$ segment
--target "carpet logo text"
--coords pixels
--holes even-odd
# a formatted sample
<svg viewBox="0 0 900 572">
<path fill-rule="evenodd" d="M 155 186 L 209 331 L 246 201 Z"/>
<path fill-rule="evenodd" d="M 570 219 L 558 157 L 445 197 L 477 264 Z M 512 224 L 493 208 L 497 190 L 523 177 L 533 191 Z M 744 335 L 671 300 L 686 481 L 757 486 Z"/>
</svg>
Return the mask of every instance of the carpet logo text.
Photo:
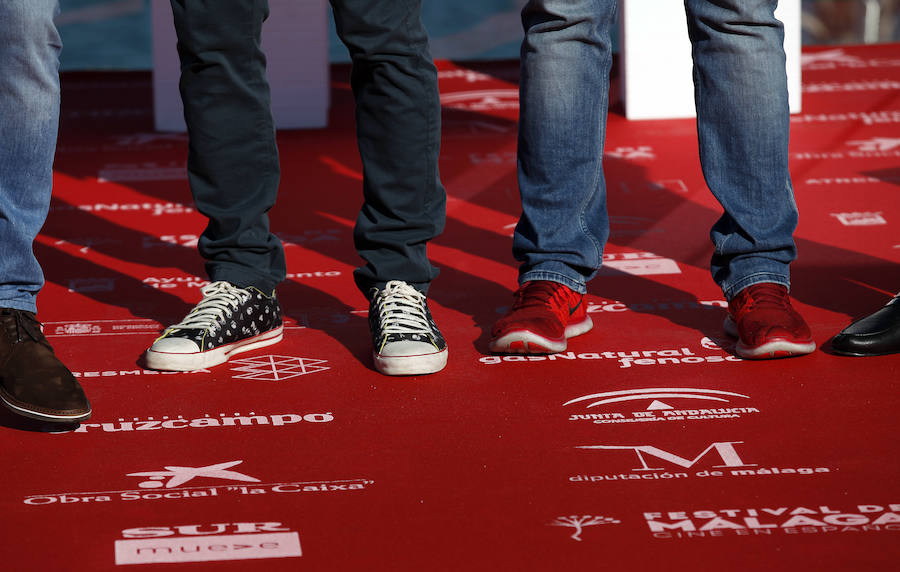
<svg viewBox="0 0 900 572">
<path fill-rule="evenodd" d="M 722 351 L 711 355 L 698 355 L 688 347 L 649 350 L 582 352 L 578 353 L 571 351 L 547 355 L 528 355 L 484 356 L 478 359 L 481 364 L 491 365 L 510 363 L 556 362 L 577 361 L 616 361 L 621 369 L 637 367 L 705 364 L 743 361 L 739 357 L 732 355 L 723 355 Z M 713 347 L 712 343 L 708 346 L 704 344 L 705 350 Z"/>
<path fill-rule="evenodd" d="M 804 71 L 832 70 L 842 68 L 862 69 L 869 68 L 881 68 L 900 67 L 900 59 L 894 58 L 889 59 L 877 58 L 864 59 L 858 56 L 846 53 L 844 49 L 840 48 L 810 53 L 801 54 L 801 65 Z"/>
<path fill-rule="evenodd" d="M 723 441 L 712 443 L 693 457 L 684 457 L 653 445 L 582 445 L 575 448 L 605 453 L 607 465 L 613 460 L 636 459 L 639 465 L 626 472 L 616 474 L 574 475 L 569 478 L 570 482 L 589 483 L 632 480 L 636 481 L 682 479 L 694 477 L 709 478 L 722 478 L 779 475 L 811 475 L 831 472 L 830 468 L 813 466 L 797 468 L 764 467 L 756 463 L 747 463 L 741 456 L 736 445 L 743 444 L 743 441 Z M 702 460 L 704 469 L 689 474 L 685 469 L 694 469 Z M 717 457 L 721 464 L 712 464 Z M 648 461 L 654 465 L 663 466 L 649 466 Z"/>
<path fill-rule="evenodd" d="M 51 212 L 61 212 L 80 211 L 94 213 L 112 212 L 119 213 L 125 213 L 150 214 L 154 216 L 194 213 L 194 207 L 180 203 L 168 202 L 164 203 L 158 202 L 153 203 L 147 202 L 145 203 L 101 203 L 74 205 L 58 204 L 53 204 L 50 209 Z"/>
<path fill-rule="evenodd" d="M 158 419 L 152 417 L 127 420 L 121 418 L 116 422 L 84 423 L 79 424 L 78 428 L 71 431 L 55 432 L 57 434 L 80 433 L 121 433 L 163 430 L 179 430 L 203 428 L 218 428 L 259 426 L 276 427 L 282 427 L 299 423 L 328 423 L 334 421 L 334 416 L 331 412 L 302 414 L 294 413 L 259 415 L 253 411 L 246 415 L 238 414 L 231 415 L 221 414 L 216 418 L 208 415 L 191 419 L 180 416 L 175 417 L 163 416 Z"/>
<path fill-rule="evenodd" d="M 186 163 L 180 162 L 171 162 L 164 164 L 153 162 L 145 162 L 143 163 L 126 163 L 122 164 L 114 163 L 105 165 L 98 173 L 97 179 L 98 183 L 119 182 L 164 181 L 187 180 L 187 170 Z"/>
<path fill-rule="evenodd" d="M 614 300 L 603 300 L 596 302 L 588 301 L 587 313 L 594 313 L 609 312 L 616 313 L 629 311 L 642 312 L 654 312 L 693 310 L 711 310 L 727 308 L 727 300 L 692 300 L 680 301 L 658 300 L 643 302 L 631 302 L 625 303 Z"/>
<path fill-rule="evenodd" d="M 233 495 L 256 495 L 288 493 L 327 493 L 361 491 L 374 484 L 373 480 L 363 479 L 321 480 L 313 481 L 284 481 L 265 483 L 248 471 L 234 469 L 244 461 L 237 460 L 198 466 L 166 465 L 162 469 L 144 470 L 127 473 L 127 477 L 138 478 L 137 488 L 94 492 L 70 492 L 27 495 L 22 502 L 29 506 L 66 505 L 88 503 L 150 501 L 162 501 L 171 502 L 176 500 L 205 498 L 210 499 Z"/>
<path fill-rule="evenodd" d="M 155 320 L 137 319 L 127 319 L 123 320 L 96 320 L 44 322 L 44 334 L 49 337 L 70 337 L 104 335 L 147 334 L 158 334 L 161 328 L 161 324 Z"/>
<path fill-rule="evenodd" d="M 623 273 L 633 275 L 681 274 L 681 270 L 677 263 L 674 259 L 666 258 L 647 252 L 633 252 L 629 253 L 608 253 L 603 255 L 603 263 L 598 274 L 603 275 Z"/>
<path fill-rule="evenodd" d="M 468 111 L 479 112 L 517 111 L 519 108 L 518 89 L 489 89 L 485 90 L 468 91 L 445 94 L 441 94 L 441 105 L 444 107 Z"/>
<path fill-rule="evenodd" d="M 845 226 L 867 226 L 886 225 L 887 221 L 883 217 L 881 212 L 847 212 L 843 213 L 833 213 L 830 215 L 836 218 Z"/>
<path fill-rule="evenodd" d="M 182 525 L 171 527 L 166 526 L 131 528 L 122 531 L 123 539 L 114 541 L 116 565 L 135 564 L 195 562 L 294 557 L 302 556 L 298 533 L 284 526 L 279 522 L 238 522 L 234 523 L 216 523 L 205 525 Z"/>
<path fill-rule="evenodd" d="M 845 144 L 852 149 L 848 151 L 807 151 L 792 154 L 792 158 L 799 160 L 825 160 L 830 161 L 834 160 L 855 159 L 900 158 L 900 138 L 875 137 L 869 139 L 849 141 Z"/>
<path fill-rule="evenodd" d="M 815 507 L 787 506 L 764 508 L 645 512 L 643 516 L 653 537 L 662 539 L 681 538 L 785 534 L 801 534 L 900 531 L 900 504 L 863 504 L 845 510 L 822 506 Z"/>
<path fill-rule="evenodd" d="M 760 413 L 759 409 L 752 407 L 734 407 L 730 406 L 695 408 L 677 408 L 667 403 L 674 400 L 709 401 L 727 403 L 735 399 L 750 399 L 747 395 L 733 392 L 706 389 L 662 387 L 615 391 L 590 394 L 567 401 L 563 406 L 579 406 L 585 409 L 585 413 L 572 413 L 569 417 L 569 421 L 589 421 L 595 424 L 611 424 L 652 422 L 736 419 L 748 414 Z M 643 410 L 603 411 L 617 405 L 635 401 L 648 404 Z"/>
</svg>

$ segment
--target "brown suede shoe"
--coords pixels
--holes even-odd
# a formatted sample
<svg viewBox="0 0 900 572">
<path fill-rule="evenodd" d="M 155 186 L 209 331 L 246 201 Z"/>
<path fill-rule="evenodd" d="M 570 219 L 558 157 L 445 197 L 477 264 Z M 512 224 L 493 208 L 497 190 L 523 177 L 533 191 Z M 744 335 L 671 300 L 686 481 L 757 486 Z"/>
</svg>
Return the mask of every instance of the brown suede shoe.
<svg viewBox="0 0 900 572">
<path fill-rule="evenodd" d="M 72 423 L 89 419 L 91 412 L 91 407 L 80 385 L 72 374 L 55 355 L 51 346 L 42 333 L 40 325 L 33 313 L 15 309 L 0 308 L 0 399 L 9 409 L 18 414 L 43 421 Z"/>
</svg>

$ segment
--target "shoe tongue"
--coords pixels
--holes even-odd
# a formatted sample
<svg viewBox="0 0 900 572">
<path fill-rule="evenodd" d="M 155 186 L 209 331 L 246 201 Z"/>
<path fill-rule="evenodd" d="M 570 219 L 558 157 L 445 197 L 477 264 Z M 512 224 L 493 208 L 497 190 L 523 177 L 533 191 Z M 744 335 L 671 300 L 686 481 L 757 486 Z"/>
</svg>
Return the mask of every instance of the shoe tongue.
<svg viewBox="0 0 900 572">
<path fill-rule="evenodd" d="M 780 307 L 784 306 L 786 301 L 785 288 L 775 284 L 755 289 L 749 296 L 755 306 L 775 306 Z"/>
<path fill-rule="evenodd" d="M 542 283 L 532 283 L 520 292 L 520 300 L 524 303 L 538 303 L 542 304 L 552 300 L 557 291 L 552 285 Z"/>
<path fill-rule="evenodd" d="M 402 281 L 391 281 L 386 284 L 384 289 L 385 295 L 400 295 L 415 296 L 420 293 L 416 289 Z"/>
<path fill-rule="evenodd" d="M 171 332 L 180 335 L 177 337 L 195 337 L 202 336 L 206 330 L 202 328 L 197 328 L 193 327 L 187 328 L 180 327 L 176 328 L 172 328 Z"/>
</svg>

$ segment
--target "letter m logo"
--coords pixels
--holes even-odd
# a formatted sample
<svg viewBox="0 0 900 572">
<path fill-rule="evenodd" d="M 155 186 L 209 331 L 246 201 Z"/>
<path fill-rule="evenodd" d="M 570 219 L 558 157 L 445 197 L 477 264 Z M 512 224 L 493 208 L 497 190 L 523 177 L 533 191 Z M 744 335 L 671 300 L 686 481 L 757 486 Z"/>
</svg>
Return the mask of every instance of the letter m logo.
<svg viewBox="0 0 900 572">
<path fill-rule="evenodd" d="M 711 451 L 716 451 L 723 464 L 713 466 L 718 468 L 727 467 L 756 466 L 756 464 L 747 464 L 743 462 L 734 447 L 735 444 L 739 444 L 744 442 L 714 442 L 693 459 L 687 459 L 650 445 L 634 446 L 606 446 L 602 445 L 590 446 L 580 446 L 575 448 L 606 450 L 634 450 L 641 464 L 641 468 L 631 469 L 635 471 L 651 471 L 666 470 L 662 467 L 652 467 L 648 466 L 645 455 L 649 455 L 684 468 L 690 468 Z"/>
</svg>

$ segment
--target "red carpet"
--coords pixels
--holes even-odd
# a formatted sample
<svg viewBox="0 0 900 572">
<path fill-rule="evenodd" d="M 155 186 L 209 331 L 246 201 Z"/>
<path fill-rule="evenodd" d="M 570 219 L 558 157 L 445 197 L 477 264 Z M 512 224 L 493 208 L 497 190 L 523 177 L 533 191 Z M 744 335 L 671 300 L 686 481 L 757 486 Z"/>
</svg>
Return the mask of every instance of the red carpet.
<svg viewBox="0 0 900 572">
<path fill-rule="evenodd" d="M 198 299 L 204 275 L 194 244 L 205 220 L 193 211 L 184 173 L 186 137 L 152 133 L 150 78 L 145 72 L 64 75 L 64 110 L 53 207 L 36 248 L 48 278 L 38 314 L 58 352 L 81 379 L 94 407 L 93 419 L 70 433 L 48 434 L 47 427 L 0 412 L 4 570 L 111 570 L 130 563 L 147 570 L 886 570 L 900 568 L 900 464 L 897 445 L 900 357 L 848 358 L 831 354 L 827 340 L 851 320 L 881 307 L 900 285 L 900 45 L 806 52 L 803 113 L 792 118 L 792 170 L 801 217 L 792 292 L 820 347 L 811 357 L 750 363 L 736 359 L 722 328 L 724 299 L 708 275 L 709 229 L 719 211 L 700 174 L 693 120 L 627 122 L 615 101 L 610 115 L 606 160 L 612 230 L 606 271 L 590 284 L 590 312 L 597 327 L 556 357 L 488 357 L 486 332 L 510 301 L 515 278 L 510 236 L 519 211 L 515 175 L 516 62 L 440 66 L 445 107 L 442 175 L 449 194 L 447 231 L 429 250 L 442 272 L 431 291 L 432 310 L 451 347 L 446 371 L 423 378 L 387 378 L 372 370 L 364 300 L 353 285 L 352 223 L 362 198 L 347 68 L 336 67 L 330 129 L 279 134 L 284 176 L 272 226 L 285 242 L 291 278 L 278 290 L 290 324 L 282 344 L 245 355 L 209 371 L 166 375 L 141 368 L 140 356 L 162 325 L 178 321 Z"/>
</svg>

